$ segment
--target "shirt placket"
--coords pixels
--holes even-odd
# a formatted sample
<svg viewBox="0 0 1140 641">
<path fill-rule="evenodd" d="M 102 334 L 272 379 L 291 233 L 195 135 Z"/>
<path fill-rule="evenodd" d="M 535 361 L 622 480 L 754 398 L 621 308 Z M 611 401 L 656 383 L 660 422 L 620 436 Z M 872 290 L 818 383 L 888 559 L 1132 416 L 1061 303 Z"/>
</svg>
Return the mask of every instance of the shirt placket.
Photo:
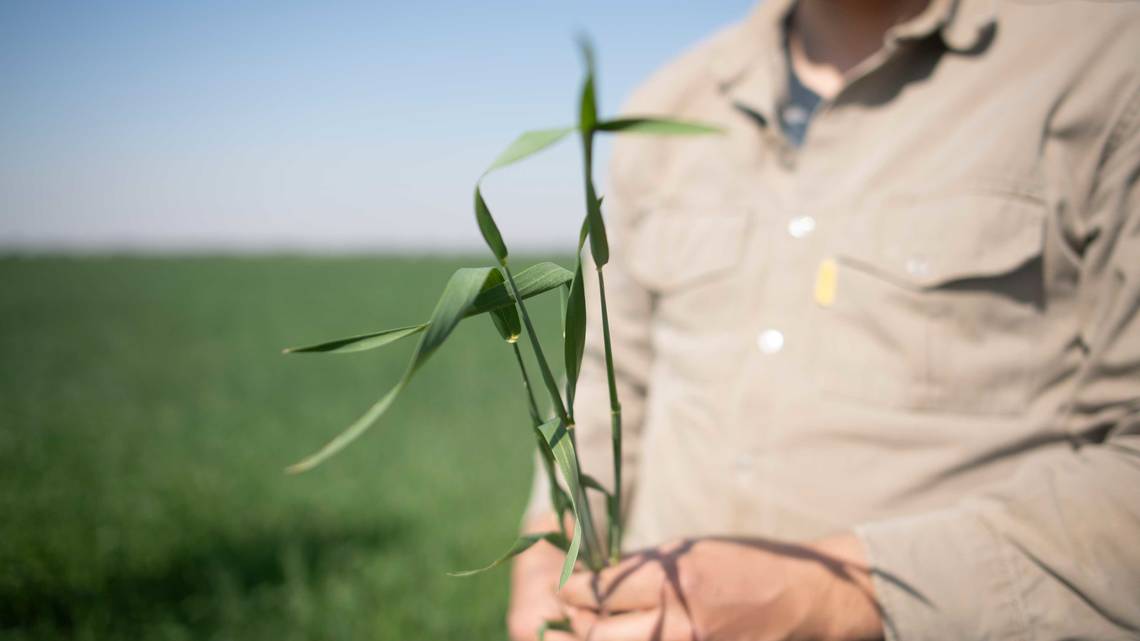
<svg viewBox="0 0 1140 641">
<path fill-rule="evenodd" d="M 851 157 L 851 137 L 843 134 L 859 127 L 860 108 L 849 98 L 900 54 L 898 41 L 889 38 L 881 50 L 852 71 L 841 92 L 831 100 L 821 100 L 800 147 L 793 146 L 780 130 L 775 112 L 757 110 L 766 129 L 758 139 L 767 149 L 755 183 L 754 197 L 764 230 L 765 269 L 756 276 L 760 293 L 748 318 L 753 342 L 744 372 L 745 383 L 737 391 L 735 423 L 742 431 L 732 457 L 732 472 L 737 514 L 746 515 L 734 526 L 778 533 L 781 527 L 774 468 L 780 465 L 776 441 L 787 411 L 812 393 L 811 366 L 816 355 L 813 314 L 824 313 L 829 302 L 827 276 L 830 240 L 837 233 L 845 205 L 861 198 L 857 187 L 844 180 L 844 163 L 836 160 Z M 779 92 L 767 103 L 776 110 L 785 104 L 786 82 L 772 82 Z M 768 70 L 784 68 L 782 52 L 777 59 L 768 61 Z"/>
</svg>

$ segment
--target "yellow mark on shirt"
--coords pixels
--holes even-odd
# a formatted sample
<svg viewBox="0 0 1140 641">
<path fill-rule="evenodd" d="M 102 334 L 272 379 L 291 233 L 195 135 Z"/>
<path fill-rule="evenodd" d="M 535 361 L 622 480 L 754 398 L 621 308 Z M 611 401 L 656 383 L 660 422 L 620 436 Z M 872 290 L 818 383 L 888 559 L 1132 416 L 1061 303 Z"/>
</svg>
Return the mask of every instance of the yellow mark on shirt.
<svg viewBox="0 0 1140 641">
<path fill-rule="evenodd" d="M 823 307 L 830 307 L 835 300 L 837 283 L 837 264 L 834 259 L 828 258 L 820 262 L 817 272 L 814 289 L 814 298 L 816 303 Z"/>
</svg>

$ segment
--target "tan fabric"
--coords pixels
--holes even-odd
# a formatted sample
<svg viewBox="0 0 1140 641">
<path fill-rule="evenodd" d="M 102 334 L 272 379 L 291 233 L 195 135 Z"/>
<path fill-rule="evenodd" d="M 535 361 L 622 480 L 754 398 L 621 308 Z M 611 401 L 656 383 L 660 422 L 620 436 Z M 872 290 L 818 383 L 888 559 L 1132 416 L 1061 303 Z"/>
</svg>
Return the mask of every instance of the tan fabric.
<svg viewBox="0 0 1140 641">
<path fill-rule="evenodd" d="M 739 534 L 801 540 L 854 528 L 869 548 L 890 639 L 1140 639 L 1140 73 L 1140 11 L 1135 3 L 936 1 L 923 15 L 891 31 L 881 52 L 857 69 L 837 99 L 823 102 L 799 151 L 788 146 L 774 127 L 785 84 L 781 26 L 789 2 L 769 0 L 744 22 L 724 31 L 664 68 L 637 92 L 626 110 L 718 122 L 729 134 L 710 138 L 624 137 L 616 144 L 606 199 L 614 259 L 606 273 L 625 420 L 630 501 L 627 546 L 634 549 L 684 535 Z M 609 482 L 609 418 L 596 308 L 578 406 L 579 438 L 587 471 Z M 538 481 L 531 511 L 545 509 L 546 493 Z"/>
</svg>

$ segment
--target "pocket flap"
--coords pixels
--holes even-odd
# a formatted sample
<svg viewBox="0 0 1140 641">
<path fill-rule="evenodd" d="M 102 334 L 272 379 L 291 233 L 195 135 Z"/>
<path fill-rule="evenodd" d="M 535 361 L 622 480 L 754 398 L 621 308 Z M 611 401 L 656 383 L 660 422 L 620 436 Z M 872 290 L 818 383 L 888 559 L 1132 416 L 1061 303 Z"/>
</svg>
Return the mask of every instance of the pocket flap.
<svg viewBox="0 0 1140 641">
<path fill-rule="evenodd" d="M 1044 235 L 1045 213 L 1042 201 L 999 193 L 973 193 L 949 196 L 943 199 L 905 205 L 893 204 L 877 210 L 857 212 L 848 220 L 837 246 L 837 257 L 840 262 L 874 272 L 905 285 L 922 288 L 933 287 L 960 280 L 993 276 L 1013 271 L 1041 254 Z"/>
<path fill-rule="evenodd" d="M 710 213 L 686 208 L 662 208 L 648 213 L 638 222 L 630 248 L 629 263 L 631 275 L 651 290 L 667 291 L 687 286 L 729 269 L 739 262 L 746 240 L 750 217 L 747 211 Z"/>
</svg>

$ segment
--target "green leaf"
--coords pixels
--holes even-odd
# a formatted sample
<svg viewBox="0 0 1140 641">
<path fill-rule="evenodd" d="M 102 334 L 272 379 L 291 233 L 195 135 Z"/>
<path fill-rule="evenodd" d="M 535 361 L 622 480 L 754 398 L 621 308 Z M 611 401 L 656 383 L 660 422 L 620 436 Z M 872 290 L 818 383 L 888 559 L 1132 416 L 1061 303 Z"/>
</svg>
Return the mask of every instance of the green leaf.
<svg viewBox="0 0 1140 641">
<path fill-rule="evenodd" d="M 578 497 L 584 496 L 578 473 L 578 463 L 575 450 L 566 427 L 558 417 L 542 424 L 539 429 L 548 443 L 566 482 L 575 517 L 575 531 L 563 567 L 559 584 L 560 588 L 572 574 L 580 548 L 583 528 L 580 516 L 581 507 L 578 502 Z"/>
<path fill-rule="evenodd" d="M 586 183 L 587 195 L 587 219 L 589 227 L 589 238 L 591 250 L 591 255 L 595 263 L 595 267 L 599 269 L 609 262 L 609 249 L 607 235 L 601 208 L 601 200 L 595 194 L 592 180 L 588 178 Z"/>
<path fill-rule="evenodd" d="M 595 130 L 597 122 L 597 103 L 595 83 L 593 75 L 591 74 L 585 78 L 581 92 L 579 115 L 579 130 L 583 132 L 591 132 Z"/>
<path fill-rule="evenodd" d="M 383 330 L 361 335 L 338 339 L 314 345 L 286 349 L 284 353 L 349 353 L 378 348 L 423 331 L 430 325 L 430 321 L 422 324 Z M 544 262 L 532 266 L 519 273 L 516 277 L 520 295 L 525 299 L 568 284 L 573 278 L 573 273 L 554 263 Z M 480 292 L 471 308 L 465 313 L 466 317 L 499 310 L 514 309 L 514 301 L 501 279 L 492 278 L 492 285 Z"/>
<path fill-rule="evenodd" d="M 560 310 L 561 328 L 563 340 L 565 339 L 566 333 L 566 323 L 565 323 L 567 307 L 567 303 L 569 295 L 570 285 L 566 284 L 560 290 L 560 294 L 559 298 L 560 302 Z"/>
<path fill-rule="evenodd" d="M 556 481 L 551 466 L 556 465 L 555 457 L 545 436 L 540 428 L 540 424 L 535 424 L 534 429 L 538 447 L 543 460 L 544 468 L 549 469 L 548 478 L 551 482 L 551 502 L 561 524 L 565 510 L 573 510 L 573 502 L 563 489 Z"/>
<path fill-rule="evenodd" d="M 529 267 L 515 275 L 515 280 L 520 296 L 526 299 L 553 289 L 570 282 L 573 278 L 573 273 L 561 266 L 547 261 Z M 472 316 L 505 306 L 513 306 L 515 301 L 505 284 L 496 284 L 479 294 L 467 315 Z"/>
<path fill-rule="evenodd" d="M 448 576 L 459 577 L 476 575 L 493 569 L 525 551 L 540 541 L 547 541 L 565 551 L 570 546 L 560 532 L 546 532 L 520 536 L 506 552 L 487 566 L 472 570 L 453 572 L 448 572 Z"/>
<path fill-rule="evenodd" d="M 591 476 L 583 473 L 580 477 L 581 482 L 584 487 L 597 491 L 603 494 L 607 497 L 611 497 L 610 493 L 598 480 Z"/>
<path fill-rule="evenodd" d="M 596 56 L 594 47 L 591 39 L 588 34 L 581 32 L 575 36 L 575 41 L 582 59 L 583 64 L 588 73 L 593 74 L 596 68 Z"/>
<path fill-rule="evenodd" d="M 643 117 L 634 117 L 604 121 L 597 124 L 596 130 L 617 133 L 627 133 L 665 135 L 695 135 L 718 134 L 723 133 L 722 129 L 708 124 L 663 118 Z"/>
<path fill-rule="evenodd" d="M 384 330 L 377 332 L 339 339 L 309 346 L 288 348 L 283 353 L 349 353 L 369 350 L 381 347 L 397 341 L 403 338 L 417 334 L 425 330 L 429 325 L 425 323 L 416 325 Z"/>
<path fill-rule="evenodd" d="M 430 324 L 409 366 L 409 375 L 415 372 L 442 344 L 458 324 L 473 308 L 479 294 L 490 287 L 503 282 L 497 270 L 490 268 L 461 268 L 454 273 L 445 288 L 430 319 Z"/>
<path fill-rule="evenodd" d="M 592 476 L 584 473 L 580 475 L 580 480 L 584 488 L 596 491 L 603 495 L 605 502 L 608 517 L 612 528 L 613 524 L 621 522 L 616 501 L 616 497 L 596 479 Z M 611 545 L 616 546 L 620 546 L 620 541 L 616 540 L 611 541 Z"/>
<path fill-rule="evenodd" d="M 519 161 L 555 144 L 576 128 L 573 127 L 563 127 L 525 132 L 513 141 L 491 164 L 484 172 L 483 177 L 495 170 Z M 481 178 L 475 189 L 475 209 L 477 222 L 485 241 L 500 264 L 505 266 L 508 254 L 503 238 L 481 193 Z"/>
<path fill-rule="evenodd" d="M 362 434 L 384 414 L 417 371 L 443 343 L 457 325 L 470 311 L 480 292 L 494 286 L 496 270 L 492 268 L 461 268 L 454 273 L 448 282 L 404 374 L 397 384 L 383 396 L 363 415 L 340 434 L 315 453 L 288 468 L 289 473 L 298 473 L 311 469 L 339 451 Z"/>
<path fill-rule="evenodd" d="M 508 343 L 516 343 L 522 331 L 521 321 L 519 317 L 517 309 L 513 307 L 501 307 L 490 312 L 492 320 L 500 336 Z"/>
<path fill-rule="evenodd" d="M 503 167 L 512 164 L 541 151 L 559 142 L 577 128 L 574 127 L 559 127 L 525 132 L 519 136 L 497 157 L 485 171 L 484 175 Z"/>
<path fill-rule="evenodd" d="M 582 267 L 579 261 L 574 278 L 571 282 L 564 312 L 564 359 L 566 378 L 566 393 L 568 410 L 572 415 L 576 388 L 583 358 L 587 321 Z"/>
<path fill-rule="evenodd" d="M 586 71 L 581 91 L 579 113 L 579 129 L 583 136 L 588 136 L 595 128 L 597 121 L 597 105 L 595 75 L 595 62 L 596 58 L 592 44 L 585 35 L 579 35 L 577 41 Z"/>
<path fill-rule="evenodd" d="M 494 309 L 489 312 L 492 320 L 501 337 L 508 343 L 516 343 L 522 331 L 521 321 L 516 307 L 511 305 Z M 501 285 L 505 282 L 501 272 L 497 270 L 489 277 L 489 286 Z M 494 285 L 490 285 L 493 281 Z"/>
<path fill-rule="evenodd" d="M 582 540 L 583 530 L 581 519 L 576 518 L 574 531 L 570 545 L 567 550 L 560 576 L 558 585 L 558 589 L 562 588 L 573 573 L 579 554 Z"/>
<path fill-rule="evenodd" d="M 585 67 L 585 75 L 582 86 L 579 104 L 579 130 L 582 141 L 584 161 L 584 175 L 587 216 L 590 228 L 589 238 L 592 256 L 598 269 L 602 268 L 609 260 L 609 251 L 605 228 L 602 220 L 600 205 L 594 187 L 592 175 L 593 137 L 598 119 L 597 108 L 595 58 L 594 50 L 588 38 L 581 34 L 578 38 L 578 44 Z"/>
<path fill-rule="evenodd" d="M 405 378 L 398 383 L 360 417 L 347 428 L 323 446 L 320 450 L 285 469 L 288 474 L 297 474 L 310 470 L 338 452 L 365 432 L 380 416 L 384 414 L 405 386 Z"/>
<path fill-rule="evenodd" d="M 505 264 L 508 256 L 508 252 L 500 232 L 481 194 L 478 184 L 475 190 L 475 210 L 477 223 L 485 241 L 500 264 Z"/>
</svg>

